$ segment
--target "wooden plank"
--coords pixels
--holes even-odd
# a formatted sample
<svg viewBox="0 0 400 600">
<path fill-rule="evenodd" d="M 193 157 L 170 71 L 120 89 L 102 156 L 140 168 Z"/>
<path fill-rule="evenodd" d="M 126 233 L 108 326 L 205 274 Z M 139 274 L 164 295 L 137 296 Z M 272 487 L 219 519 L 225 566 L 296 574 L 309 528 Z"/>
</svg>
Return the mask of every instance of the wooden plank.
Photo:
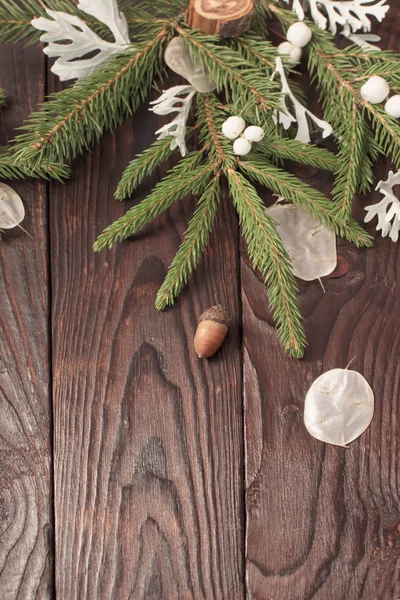
<svg viewBox="0 0 400 600">
<path fill-rule="evenodd" d="M 2 600 L 50 598 L 53 585 L 52 559 L 53 537 L 51 500 L 51 411 L 49 391 L 49 315 L 47 286 L 48 278 L 47 203 L 46 184 L 30 181 L 11 184 L 22 197 L 27 211 L 24 227 L 33 234 L 33 240 L 19 229 L 6 232 L 0 245 L 0 521 L 0 595 Z M 40 49 L 24 48 L 15 45 L 1 47 L 1 84 L 9 95 L 8 107 L 0 109 L 1 129 L 1 143 L 5 144 L 13 135 L 15 127 L 22 125 L 23 118 L 44 99 L 44 58 Z"/>
<path fill-rule="evenodd" d="M 400 349 L 398 322 L 400 314 L 399 246 L 377 236 L 375 248 L 367 251 L 358 250 L 343 242 L 340 252 L 350 262 L 350 270 L 343 278 L 324 280 L 325 295 L 317 281 L 300 285 L 301 304 L 310 345 L 304 360 L 297 361 L 284 355 L 273 327 L 264 287 L 243 261 L 242 268 L 242 291 L 244 315 L 244 350 L 247 538 L 246 561 L 248 597 L 260 600 L 284 599 L 353 600 L 394 600 L 400 597 L 399 567 L 400 563 L 399 525 L 400 519 L 398 440 L 400 397 L 398 357 Z M 352 368 L 362 373 L 373 387 L 376 398 L 376 412 L 370 429 L 347 450 L 320 443 L 309 436 L 304 427 L 302 418 L 305 394 L 313 380 L 321 373 L 335 367 L 345 367 L 353 357 Z M 395 12 L 394 8 L 379 29 L 384 45 L 399 50 L 399 25 L 389 16 Z M 325 173 L 308 179 L 322 190 L 328 180 Z M 358 217 L 363 218 L 363 205 L 378 201 L 378 194 L 358 203 Z M 377 180 L 385 178 L 389 167 L 389 162 L 377 169 Z"/>
<path fill-rule="evenodd" d="M 64 186 L 53 185 L 51 206 L 55 449 L 56 583 L 58 598 L 79 599 L 243 598 L 243 478 L 241 379 L 240 355 L 237 222 L 230 203 L 222 202 L 219 223 L 206 256 L 196 276 L 175 307 L 161 314 L 154 309 L 155 296 L 193 210 L 195 202 L 190 199 L 175 206 L 168 215 L 147 228 L 143 234 L 112 251 L 94 255 L 91 246 L 103 228 L 127 209 L 112 197 L 120 175 L 128 160 L 152 141 L 157 124 L 145 105 L 131 122 L 127 122 L 113 137 L 107 135 L 100 148 L 74 162 L 74 177 Z M 219 353 L 209 361 L 197 360 L 193 348 L 196 319 L 205 308 L 218 302 L 226 306 L 236 323 Z M 142 198 L 149 189 L 149 184 L 142 189 Z"/>
</svg>

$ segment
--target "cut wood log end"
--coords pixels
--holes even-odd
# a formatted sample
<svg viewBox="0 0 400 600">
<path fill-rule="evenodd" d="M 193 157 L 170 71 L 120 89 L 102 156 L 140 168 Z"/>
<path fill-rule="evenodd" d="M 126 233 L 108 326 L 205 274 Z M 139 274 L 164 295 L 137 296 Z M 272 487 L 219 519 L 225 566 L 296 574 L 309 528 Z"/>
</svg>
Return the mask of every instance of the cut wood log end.
<svg viewBox="0 0 400 600">
<path fill-rule="evenodd" d="M 222 37 L 238 37 L 249 29 L 253 13 L 254 5 L 254 0 L 191 0 L 188 10 L 188 16 L 187 20 L 190 27 L 200 30 L 203 34 L 213 34 Z"/>
</svg>

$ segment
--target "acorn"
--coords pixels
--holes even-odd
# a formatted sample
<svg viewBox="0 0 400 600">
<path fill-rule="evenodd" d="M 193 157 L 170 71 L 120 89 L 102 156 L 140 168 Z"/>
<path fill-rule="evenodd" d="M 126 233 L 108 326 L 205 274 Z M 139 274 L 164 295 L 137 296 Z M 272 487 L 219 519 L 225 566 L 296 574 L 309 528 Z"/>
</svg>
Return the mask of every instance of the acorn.
<svg viewBox="0 0 400 600">
<path fill-rule="evenodd" d="M 215 354 L 222 344 L 227 334 L 231 322 L 227 312 L 221 305 L 217 305 L 206 310 L 200 317 L 194 340 L 194 348 L 199 358 L 207 358 Z"/>
</svg>

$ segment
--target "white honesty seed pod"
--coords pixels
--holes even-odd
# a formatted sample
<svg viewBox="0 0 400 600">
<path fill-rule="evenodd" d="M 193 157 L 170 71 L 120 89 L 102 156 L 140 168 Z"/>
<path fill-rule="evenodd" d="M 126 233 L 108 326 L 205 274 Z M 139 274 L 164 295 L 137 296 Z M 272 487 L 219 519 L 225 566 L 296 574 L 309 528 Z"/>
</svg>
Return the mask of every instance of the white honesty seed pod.
<svg viewBox="0 0 400 600">
<path fill-rule="evenodd" d="M 13 189 L 4 183 L 0 183 L 0 228 L 6 229 L 10 229 L 20 224 L 25 216 L 25 211 L 24 206 L 20 197 Z"/>
<path fill-rule="evenodd" d="M 337 264 L 336 241 L 336 234 L 316 220 L 301 207 L 290 204 L 283 204 L 279 203 L 268 208 L 267 212 L 274 220 L 277 231 L 290 258 L 293 274 L 303 280 L 310 281 L 329 275 L 335 268 Z"/>
<path fill-rule="evenodd" d="M 243 135 L 248 142 L 260 142 L 264 137 L 264 132 L 262 128 L 258 126 L 249 126 L 244 130 Z"/>
<path fill-rule="evenodd" d="M 363 99 L 372 104 L 377 104 L 383 102 L 389 94 L 390 90 L 388 83 L 382 77 L 374 75 L 370 77 L 367 81 L 361 88 L 360 92 Z"/>
<path fill-rule="evenodd" d="M 238 137 L 234 142 L 233 146 L 233 150 L 236 155 L 243 156 L 248 154 L 251 150 L 252 146 L 251 142 L 246 139 L 243 137 Z"/>
<path fill-rule="evenodd" d="M 166 63 L 169 68 L 185 79 L 200 93 L 205 93 L 215 90 L 216 86 L 209 76 L 208 72 L 204 66 L 194 63 L 190 55 L 181 38 L 175 36 L 169 43 L 165 51 L 164 58 Z"/>
<path fill-rule="evenodd" d="M 345 369 L 332 369 L 317 378 L 311 386 L 305 398 L 304 415 L 304 422 L 308 431 L 314 438 L 327 443 L 345 447 L 361 435 L 367 428 L 371 422 L 374 411 L 374 393 L 365 378 L 358 372 Z"/>
<path fill-rule="evenodd" d="M 245 128 L 246 124 L 243 118 L 238 116 L 231 116 L 223 123 L 222 127 L 222 131 L 225 136 L 226 137 L 231 140 L 234 140 L 239 137 Z"/>
<path fill-rule="evenodd" d="M 287 32 L 287 40 L 295 46 L 301 48 L 307 45 L 310 41 L 312 37 L 312 32 L 310 28 L 303 22 L 296 22 L 290 26 Z"/>
<path fill-rule="evenodd" d="M 388 99 L 385 105 L 384 109 L 387 114 L 392 117 L 396 118 L 400 118 L 400 95 L 395 95 Z"/>
</svg>

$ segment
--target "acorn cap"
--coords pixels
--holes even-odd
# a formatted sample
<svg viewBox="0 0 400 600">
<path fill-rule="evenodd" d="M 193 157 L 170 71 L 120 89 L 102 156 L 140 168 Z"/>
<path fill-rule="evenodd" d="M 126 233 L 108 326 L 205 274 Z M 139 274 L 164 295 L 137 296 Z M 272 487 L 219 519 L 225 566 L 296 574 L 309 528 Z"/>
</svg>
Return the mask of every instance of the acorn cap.
<svg viewBox="0 0 400 600">
<path fill-rule="evenodd" d="M 212 321 L 219 323 L 228 327 L 231 325 L 231 320 L 226 310 L 221 305 L 217 305 L 207 309 L 207 310 L 203 312 L 199 318 L 198 322 L 207 321 L 205 320 Z"/>
</svg>

